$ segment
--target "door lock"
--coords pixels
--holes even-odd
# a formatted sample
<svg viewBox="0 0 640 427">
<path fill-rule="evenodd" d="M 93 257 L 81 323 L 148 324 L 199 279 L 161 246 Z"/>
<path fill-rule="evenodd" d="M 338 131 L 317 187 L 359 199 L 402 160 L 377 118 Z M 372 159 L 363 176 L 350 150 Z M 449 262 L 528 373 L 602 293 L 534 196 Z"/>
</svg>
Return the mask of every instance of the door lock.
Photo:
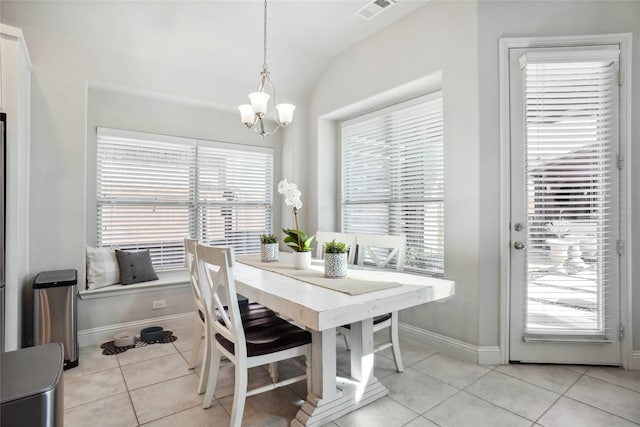
<svg viewBox="0 0 640 427">
<path fill-rule="evenodd" d="M 514 230 L 518 232 L 522 230 L 523 229 L 523 225 L 521 223 L 518 223 L 514 224 Z"/>
<path fill-rule="evenodd" d="M 514 244 L 514 248 L 518 250 L 522 250 L 526 248 L 526 244 L 520 241 L 516 241 Z"/>
</svg>

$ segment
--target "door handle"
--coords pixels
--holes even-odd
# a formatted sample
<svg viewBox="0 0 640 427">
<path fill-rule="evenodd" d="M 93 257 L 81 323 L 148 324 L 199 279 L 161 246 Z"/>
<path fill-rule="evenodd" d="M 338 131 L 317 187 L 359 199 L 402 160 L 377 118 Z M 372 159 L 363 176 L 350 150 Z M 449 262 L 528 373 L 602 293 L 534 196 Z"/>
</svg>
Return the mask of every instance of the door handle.
<svg viewBox="0 0 640 427">
<path fill-rule="evenodd" d="M 516 241 L 514 244 L 514 248 L 517 250 L 522 250 L 526 248 L 526 244 L 520 241 Z"/>
</svg>

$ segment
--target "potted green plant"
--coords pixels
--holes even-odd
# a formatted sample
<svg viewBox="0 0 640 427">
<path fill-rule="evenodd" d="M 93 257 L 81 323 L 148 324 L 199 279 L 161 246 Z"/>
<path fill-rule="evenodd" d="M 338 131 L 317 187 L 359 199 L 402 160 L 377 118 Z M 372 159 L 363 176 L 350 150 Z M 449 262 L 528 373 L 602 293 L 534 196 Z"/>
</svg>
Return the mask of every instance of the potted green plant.
<svg viewBox="0 0 640 427">
<path fill-rule="evenodd" d="M 278 241 L 276 235 L 272 234 L 263 234 L 260 236 L 261 242 L 261 262 L 270 262 L 278 260 L 278 255 L 279 251 L 278 246 Z"/>
<path fill-rule="evenodd" d="M 338 242 L 335 239 L 330 242 L 325 242 L 324 253 L 324 275 L 328 278 L 337 278 L 346 276 L 347 272 L 347 262 L 349 247 L 346 243 Z"/>
<path fill-rule="evenodd" d="M 299 228 L 297 215 L 298 211 L 303 206 L 300 198 L 301 193 L 296 184 L 292 183 L 288 183 L 284 178 L 278 185 L 278 192 L 285 197 L 285 202 L 287 206 L 292 206 L 293 210 L 296 228 L 294 229 L 282 229 L 286 236 L 284 241 L 288 246 L 294 250 L 293 257 L 294 268 L 299 269 L 306 269 L 310 268 L 311 262 L 311 246 L 314 236 L 309 236 Z"/>
</svg>

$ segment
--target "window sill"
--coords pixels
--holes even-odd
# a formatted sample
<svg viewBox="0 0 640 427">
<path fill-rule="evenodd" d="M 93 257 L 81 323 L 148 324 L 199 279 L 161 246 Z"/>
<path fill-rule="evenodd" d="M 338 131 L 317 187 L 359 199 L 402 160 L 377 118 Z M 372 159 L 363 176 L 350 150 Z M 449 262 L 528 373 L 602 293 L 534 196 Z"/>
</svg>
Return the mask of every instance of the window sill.
<svg viewBox="0 0 640 427">
<path fill-rule="evenodd" d="M 85 300 L 126 295 L 133 293 L 151 292 L 161 290 L 177 289 L 189 286 L 188 270 L 184 269 L 176 270 L 157 272 L 159 279 L 157 280 L 128 285 L 117 284 L 97 289 L 86 289 L 78 292 L 80 299 Z"/>
</svg>

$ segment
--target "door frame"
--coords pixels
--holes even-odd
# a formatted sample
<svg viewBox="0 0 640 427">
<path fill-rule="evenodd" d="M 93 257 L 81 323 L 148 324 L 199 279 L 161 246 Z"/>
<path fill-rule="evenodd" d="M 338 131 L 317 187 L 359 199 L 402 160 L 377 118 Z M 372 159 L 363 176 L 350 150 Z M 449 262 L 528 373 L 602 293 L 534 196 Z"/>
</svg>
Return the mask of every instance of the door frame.
<svg viewBox="0 0 640 427">
<path fill-rule="evenodd" d="M 632 169 L 631 144 L 631 97 L 632 93 L 631 76 L 631 33 L 578 36 L 499 38 L 500 138 L 500 233 L 499 238 L 500 250 L 500 291 L 499 304 L 500 308 L 499 331 L 500 359 L 505 364 L 509 364 L 510 344 L 510 277 L 511 269 L 510 252 L 511 158 L 510 118 L 509 100 L 510 96 L 509 77 L 509 50 L 517 48 L 567 47 L 620 44 L 620 71 L 623 84 L 620 88 L 620 127 L 619 131 L 620 143 L 620 151 L 623 155 L 623 168 L 620 177 L 620 235 L 624 243 L 623 254 L 620 258 L 620 322 L 624 327 L 624 338 L 620 342 L 621 365 L 626 369 L 633 369 L 632 278 L 632 238 L 631 221 L 632 215 L 631 173 Z"/>
</svg>

